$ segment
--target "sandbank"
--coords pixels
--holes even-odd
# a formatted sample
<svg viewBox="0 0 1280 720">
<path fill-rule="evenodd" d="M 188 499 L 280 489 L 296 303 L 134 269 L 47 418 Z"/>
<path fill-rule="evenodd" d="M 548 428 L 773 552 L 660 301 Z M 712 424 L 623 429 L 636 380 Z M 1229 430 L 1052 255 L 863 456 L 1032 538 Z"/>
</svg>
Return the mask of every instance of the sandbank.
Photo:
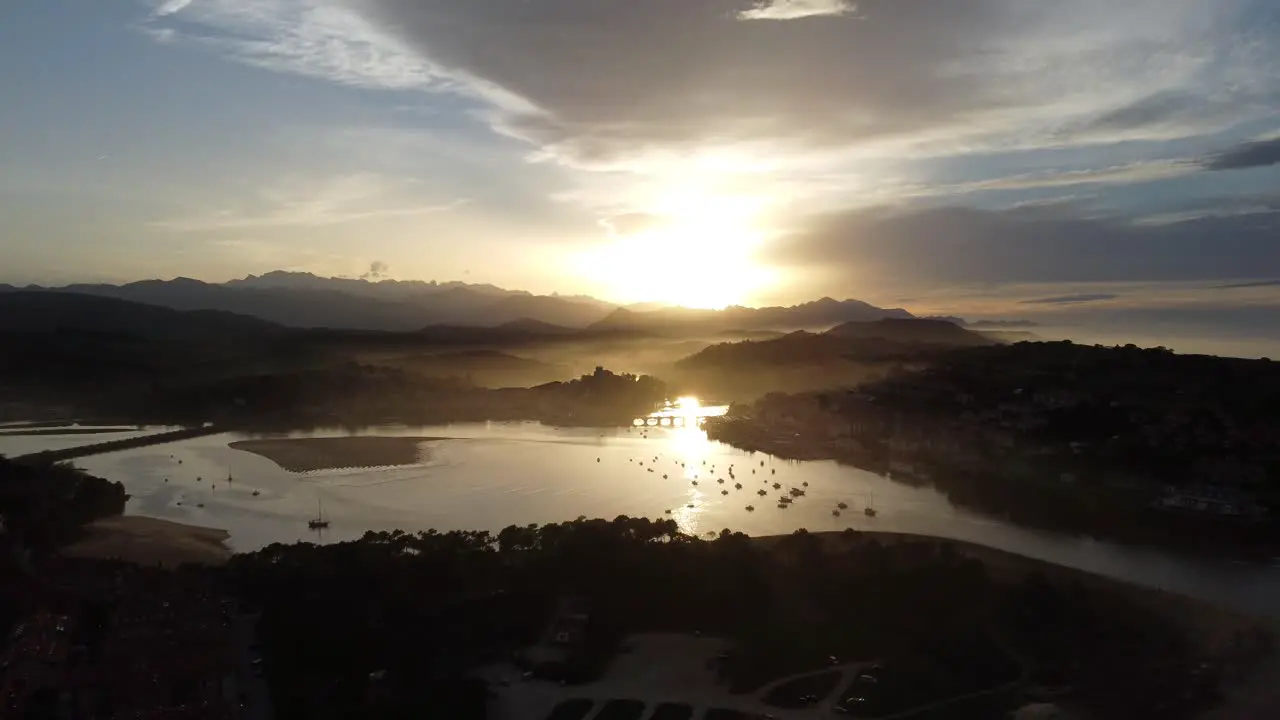
<svg viewBox="0 0 1280 720">
<path fill-rule="evenodd" d="M 448 439 L 433 437 L 406 437 L 359 436 L 355 437 L 258 439 L 232 442 L 229 447 L 259 455 L 272 461 L 285 470 L 296 472 L 363 467 L 395 466 L 419 464 L 427 460 L 430 452 L 419 445 L 426 441 Z"/>
<path fill-rule="evenodd" d="M 161 565 L 172 567 L 186 563 L 217 565 L 225 563 L 233 553 L 224 543 L 230 537 L 226 530 L 189 525 L 153 518 L 137 516 L 118 516 L 99 520 L 85 526 L 86 536 L 63 550 L 63 554 L 70 557 L 116 559 L 147 565 Z"/>
</svg>

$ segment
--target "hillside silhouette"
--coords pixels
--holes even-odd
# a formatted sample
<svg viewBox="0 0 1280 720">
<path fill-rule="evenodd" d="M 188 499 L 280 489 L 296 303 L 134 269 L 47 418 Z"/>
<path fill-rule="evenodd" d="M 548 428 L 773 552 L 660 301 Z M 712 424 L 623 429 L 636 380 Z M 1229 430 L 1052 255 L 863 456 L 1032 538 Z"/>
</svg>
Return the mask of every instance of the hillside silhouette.
<svg viewBox="0 0 1280 720">
<path fill-rule="evenodd" d="M 525 324 L 524 330 L 550 331 L 550 326 L 590 331 L 596 335 L 638 333 L 667 336 L 723 333 L 729 331 L 816 329 L 845 322 L 912 317 L 906 310 L 880 308 L 858 300 L 823 299 L 789 307 L 730 307 L 719 311 L 645 305 L 625 307 L 584 296 L 540 295 L 483 284 L 331 278 L 302 273 L 277 271 L 222 283 L 210 283 L 188 278 L 138 281 L 121 285 L 99 284 L 76 284 L 58 288 L 0 286 L 0 295 L 18 292 L 60 292 L 131 301 L 184 311 L 215 310 L 250 316 L 286 327 L 395 332 L 406 332 L 434 326 L 494 327 Z"/>
</svg>

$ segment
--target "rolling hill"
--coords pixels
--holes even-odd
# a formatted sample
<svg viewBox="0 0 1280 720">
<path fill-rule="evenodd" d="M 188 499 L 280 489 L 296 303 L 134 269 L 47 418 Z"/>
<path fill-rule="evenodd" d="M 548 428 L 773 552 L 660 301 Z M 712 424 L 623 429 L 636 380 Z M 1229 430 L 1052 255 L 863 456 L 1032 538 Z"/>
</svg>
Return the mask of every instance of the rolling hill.
<svg viewBox="0 0 1280 720">
<path fill-rule="evenodd" d="M 36 333 L 66 331 L 83 331 L 101 334 L 124 334 L 139 337 L 190 340 L 198 338 L 239 337 L 274 335 L 284 331 L 283 327 L 257 318 L 228 312 L 211 310 L 181 311 L 149 304 L 77 293 L 46 291 L 13 291 L 0 294 L 0 332 Z"/>
<path fill-rule="evenodd" d="M 907 319 L 888 318 L 869 322 L 848 322 L 829 329 L 824 335 L 840 338 L 864 340 L 873 339 L 902 343 L 959 346 L 992 345 L 994 341 L 979 333 L 968 330 L 948 320 L 934 319 Z"/>
<path fill-rule="evenodd" d="M 0 293 L 49 291 L 66 292 L 144 303 L 179 310 L 217 310 L 252 316 L 285 326 L 405 332 L 440 324 L 494 326 L 527 318 L 550 324 L 581 328 L 606 316 L 615 306 L 588 298 L 534 295 L 485 285 L 384 281 L 376 282 L 338 278 L 324 278 L 304 273 L 270 273 L 224 283 L 208 283 L 188 278 L 168 280 L 146 280 L 122 285 L 78 284 L 57 288 L 0 286 Z"/>
<path fill-rule="evenodd" d="M 641 311 L 618 308 L 598 322 L 587 327 L 589 331 L 622 330 L 668 335 L 716 334 L 734 331 L 810 329 L 828 327 L 834 324 L 855 321 L 864 322 L 889 318 L 908 319 L 913 316 L 905 310 L 880 308 L 858 300 L 837 301 L 830 297 L 789 307 L 753 308 L 734 306 L 720 310 L 706 310 L 675 308 Z"/>
</svg>

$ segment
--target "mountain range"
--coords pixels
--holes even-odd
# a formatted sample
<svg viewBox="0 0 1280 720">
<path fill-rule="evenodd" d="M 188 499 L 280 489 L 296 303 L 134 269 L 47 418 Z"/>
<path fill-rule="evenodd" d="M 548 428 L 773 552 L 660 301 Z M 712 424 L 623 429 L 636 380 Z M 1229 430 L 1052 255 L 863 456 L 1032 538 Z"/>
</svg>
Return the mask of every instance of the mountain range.
<svg viewBox="0 0 1280 720">
<path fill-rule="evenodd" d="M 505 327 L 539 335 L 584 330 L 603 334 L 624 333 L 675 335 L 737 331 L 827 328 L 842 323 L 913 317 L 907 310 L 880 308 L 858 300 L 839 301 L 829 298 L 790 307 L 730 307 L 723 310 L 700 310 L 648 304 L 624 307 L 586 296 L 540 295 L 482 284 L 328 278 L 306 273 L 276 271 L 221 283 L 209 283 L 188 278 L 142 281 L 125 284 L 76 284 L 58 287 L 0 285 L 0 292 L 60 292 L 129 301 L 183 311 L 217 311 L 239 314 L 287 327 L 406 332 L 429 329 L 434 326 Z"/>
</svg>

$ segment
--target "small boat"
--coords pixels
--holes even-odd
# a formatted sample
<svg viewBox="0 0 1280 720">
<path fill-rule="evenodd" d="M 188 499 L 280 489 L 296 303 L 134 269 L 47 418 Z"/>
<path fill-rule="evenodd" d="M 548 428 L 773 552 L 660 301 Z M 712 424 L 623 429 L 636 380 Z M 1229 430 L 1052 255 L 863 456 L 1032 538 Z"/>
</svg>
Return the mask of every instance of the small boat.
<svg viewBox="0 0 1280 720">
<path fill-rule="evenodd" d="M 329 521 L 323 515 L 322 505 L 320 499 L 317 499 L 318 509 L 318 513 L 315 519 L 308 520 L 308 527 L 312 529 L 321 529 L 329 527 Z"/>
<path fill-rule="evenodd" d="M 670 515 L 672 514 L 672 510 L 670 509 L 666 509 L 663 514 Z"/>
<path fill-rule="evenodd" d="M 833 509 L 831 514 L 834 516 L 840 516 L 840 510 L 836 509 Z"/>
<path fill-rule="evenodd" d="M 668 479 L 668 474 L 663 474 L 663 479 Z"/>
<path fill-rule="evenodd" d="M 803 490 L 798 488 L 790 488 L 789 492 L 791 496 L 796 497 L 804 496 L 807 493 Z"/>
<path fill-rule="evenodd" d="M 233 478 L 231 474 L 229 473 L 227 478 L 227 482 L 229 483 L 233 481 Z"/>
<path fill-rule="evenodd" d="M 781 488 L 781 484 L 776 482 L 771 486 L 776 490 Z"/>
<path fill-rule="evenodd" d="M 801 484 L 805 487 L 806 487 L 810 484 L 806 481 L 805 481 Z"/>
<path fill-rule="evenodd" d="M 720 484 L 724 484 L 725 480 L 722 478 L 720 479 L 719 479 L 716 481 Z"/>
<path fill-rule="evenodd" d="M 252 494 L 252 495 L 256 497 L 260 495 L 260 491 L 256 490 L 254 490 Z"/>
<path fill-rule="evenodd" d="M 197 482 L 203 481 L 202 480 L 202 476 L 199 476 L 196 478 Z"/>
<path fill-rule="evenodd" d="M 596 461 L 598 463 L 602 462 L 601 461 L 601 458 L 598 457 Z"/>
<path fill-rule="evenodd" d="M 776 506 L 780 509 L 786 509 L 790 506 L 789 505 L 785 503 L 780 503 Z"/>
<path fill-rule="evenodd" d="M 873 496 L 868 492 L 867 501 L 867 505 L 864 510 L 864 514 L 868 517 L 874 517 L 877 515 L 877 511 L 873 506 Z"/>
<path fill-rule="evenodd" d="M 686 506 L 689 508 L 693 508 L 696 506 L 692 503 L 691 503 Z"/>
<path fill-rule="evenodd" d="M 755 509 L 753 505 L 749 505 L 744 509 L 749 512 L 753 512 Z"/>
<path fill-rule="evenodd" d="M 771 469 L 771 474 L 776 474 L 776 469 Z"/>
<path fill-rule="evenodd" d="M 727 490 L 722 490 L 722 495 L 726 495 L 726 497 L 729 493 L 729 491 Z"/>
<path fill-rule="evenodd" d="M 760 496 L 765 496 L 767 495 L 767 491 L 762 489 L 756 493 Z"/>
<path fill-rule="evenodd" d="M 742 485 L 741 483 L 735 483 L 735 489 L 740 490 L 744 487 Z"/>
<path fill-rule="evenodd" d="M 180 465 L 184 462 L 181 460 L 182 459 L 178 460 L 178 464 L 180 464 Z"/>
<path fill-rule="evenodd" d="M 699 483 L 695 480 L 693 480 L 692 483 L 693 486 L 697 486 L 698 484 Z"/>
<path fill-rule="evenodd" d="M 779 499 L 779 503 L 790 504 L 793 502 L 793 498 L 784 496 Z"/>
<path fill-rule="evenodd" d="M 762 468 L 765 464 L 765 462 L 764 461 L 760 461 L 760 465 Z"/>
<path fill-rule="evenodd" d="M 841 502 L 837 504 L 837 508 L 843 510 L 848 508 L 848 507 L 847 503 L 843 502 Z"/>
<path fill-rule="evenodd" d="M 169 482 L 169 480 L 166 476 L 166 478 L 164 478 L 164 482 Z"/>
<path fill-rule="evenodd" d="M 204 504 L 202 503 L 198 503 L 197 506 L 199 508 L 204 508 Z"/>
</svg>

